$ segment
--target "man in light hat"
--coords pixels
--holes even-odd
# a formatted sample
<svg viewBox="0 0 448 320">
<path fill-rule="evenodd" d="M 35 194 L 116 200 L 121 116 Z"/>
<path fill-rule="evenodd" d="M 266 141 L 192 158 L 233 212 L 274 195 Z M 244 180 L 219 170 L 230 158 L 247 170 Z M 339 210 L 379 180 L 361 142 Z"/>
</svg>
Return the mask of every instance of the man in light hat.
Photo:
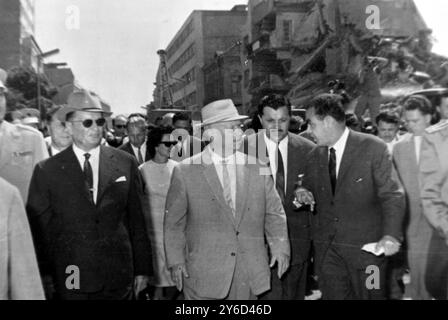
<svg viewBox="0 0 448 320">
<path fill-rule="evenodd" d="M 73 140 L 73 145 L 60 153 L 36 166 L 31 184 L 27 209 L 37 249 L 41 270 L 46 279 L 52 281 L 56 290 L 56 296 L 61 299 L 73 300 L 114 299 L 128 299 L 137 294 L 147 285 L 148 276 L 151 272 L 151 247 L 146 233 L 143 212 L 143 190 L 137 162 L 128 154 L 108 147 L 100 146 L 105 118 L 109 113 L 102 110 L 100 104 L 85 90 L 72 93 L 68 100 L 68 104 L 59 114 L 60 120 L 66 122 L 67 129 Z"/>
<path fill-rule="evenodd" d="M 5 85 L 7 74 L 0 68 L 0 176 L 18 188 L 25 203 L 27 198 L 29 185 L 34 167 L 39 162 L 49 157 L 42 134 L 38 131 L 28 126 L 19 124 L 15 125 L 4 121 L 6 110 L 6 99 L 5 94 L 7 89 Z"/>
<path fill-rule="evenodd" d="M 220 100 L 205 106 L 202 110 L 203 124 L 206 136 L 211 142 L 203 152 L 181 162 L 174 170 L 166 204 L 166 212 L 164 228 L 167 263 L 178 289 L 183 291 L 186 298 L 195 300 L 210 299 L 245 300 L 252 299 L 270 289 L 270 266 L 278 265 L 278 278 L 289 268 L 290 251 L 285 213 L 268 168 L 260 166 L 257 161 L 238 151 L 243 140 L 241 122 L 247 116 L 240 116 L 236 108 L 231 100 Z M 265 236 L 271 252 L 271 262 L 265 245 Z"/>
</svg>

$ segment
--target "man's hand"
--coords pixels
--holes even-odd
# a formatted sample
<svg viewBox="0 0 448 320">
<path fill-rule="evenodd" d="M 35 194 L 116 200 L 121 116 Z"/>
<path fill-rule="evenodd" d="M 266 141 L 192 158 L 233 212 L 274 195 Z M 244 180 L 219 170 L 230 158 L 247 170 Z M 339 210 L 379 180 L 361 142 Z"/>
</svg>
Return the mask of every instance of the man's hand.
<svg viewBox="0 0 448 320">
<path fill-rule="evenodd" d="M 182 291 L 183 287 L 183 277 L 188 278 L 189 278 L 189 275 L 186 268 L 185 264 L 179 264 L 171 268 L 171 276 L 172 280 L 176 283 L 176 288 L 177 286 L 178 291 Z"/>
<path fill-rule="evenodd" d="M 134 294 L 136 299 L 137 299 L 140 292 L 146 288 L 149 284 L 149 276 L 139 275 L 135 277 L 134 282 Z"/>
<path fill-rule="evenodd" d="M 400 249 L 400 242 L 394 238 L 390 236 L 384 236 L 377 244 L 376 249 L 374 250 L 378 251 L 382 248 L 384 248 L 385 256 L 391 256 L 397 254 Z"/>
<path fill-rule="evenodd" d="M 278 254 L 274 254 L 271 259 L 270 267 L 273 268 L 277 261 L 278 278 L 280 279 L 287 270 L 289 267 L 289 262 L 290 258 L 289 256 L 282 253 Z"/>
<path fill-rule="evenodd" d="M 312 213 L 314 210 L 315 202 L 313 194 L 305 188 L 301 187 L 300 187 L 295 190 L 295 197 L 294 202 L 293 202 L 296 207 L 299 208 L 304 205 L 310 205 L 311 211 Z"/>
</svg>

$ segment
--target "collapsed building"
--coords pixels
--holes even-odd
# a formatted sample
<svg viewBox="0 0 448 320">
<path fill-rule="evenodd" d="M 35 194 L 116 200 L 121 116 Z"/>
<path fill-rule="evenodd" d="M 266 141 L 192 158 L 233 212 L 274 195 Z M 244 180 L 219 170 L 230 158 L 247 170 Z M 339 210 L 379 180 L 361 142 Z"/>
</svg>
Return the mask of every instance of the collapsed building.
<svg viewBox="0 0 448 320">
<path fill-rule="evenodd" d="M 248 6 L 248 21 L 246 27 L 247 36 L 243 38 L 244 47 L 242 52 L 247 68 L 244 76 L 249 76 L 243 103 L 254 108 L 262 96 L 271 91 L 287 95 L 295 107 L 299 108 L 317 94 L 330 91 L 329 82 L 337 79 L 345 85 L 345 89 L 353 100 L 348 108 L 360 110 L 368 109 L 372 110 L 368 104 L 378 104 L 395 100 L 419 89 L 448 85 L 448 59 L 432 53 L 432 32 L 427 26 L 413 0 L 250 0 Z"/>
</svg>

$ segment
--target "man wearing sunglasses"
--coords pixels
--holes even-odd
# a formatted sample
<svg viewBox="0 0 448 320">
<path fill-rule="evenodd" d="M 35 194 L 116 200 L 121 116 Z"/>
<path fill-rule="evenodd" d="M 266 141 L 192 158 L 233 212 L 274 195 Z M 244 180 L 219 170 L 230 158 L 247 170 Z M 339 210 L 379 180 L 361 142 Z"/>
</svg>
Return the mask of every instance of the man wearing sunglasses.
<svg viewBox="0 0 448 320">
<path fill-rule="evenodd" d="M 57 298 L 66 300 L 129 299 L 144 289 L 148 281 L 148 276 L 151 272 L 151 249 L 145 229 L 143 213 L 143 189 L 137 162 L 127 154 L 109 147 L 100 146 L 103 130 L 108 113 L 102 110 L 98 100 L 93 97 L 86 91 L 73 92 L 68 101 L 68 105 L 59 114 L 73 140 L 73 146 L 36 166 L 31 185 L 27 208 L 34 237 L 41 269 L 47 283 L 53 283 Z"/>
<path fill-rule="evenodd" d="M 126 133 L 126 127 L 127 119 L 128 118 L 123 115 L 118 115 L 112 119 L 113 131 L 113 132 L 114 133 L 110 132 L 111 136 L 107 140 L 108 144 L 113 147 L 118 148 L 123 145 L 125 141 Z"/>
</svg>

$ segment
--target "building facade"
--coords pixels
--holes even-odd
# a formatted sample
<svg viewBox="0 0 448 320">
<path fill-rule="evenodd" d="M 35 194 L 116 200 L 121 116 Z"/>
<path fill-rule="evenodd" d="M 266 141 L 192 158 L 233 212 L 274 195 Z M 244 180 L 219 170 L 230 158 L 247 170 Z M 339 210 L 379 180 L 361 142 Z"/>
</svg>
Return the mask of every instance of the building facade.
<svg viewBox="0 0 448 320">
<path fill-rule="evenodd" d="M 169 85 L 163 84 L 160 67 L 157 76 L 154 97 L 155 103 L 160 102 L 161 90 L 171 89 L 174 104 L 170 107 L 188 110 L 199 113 L 206 100 L 204 68 L 213 63 L 217 52 L 224 52 L 240 41 L 242 27 L 246 22 L 247 14 L 246 5 L 237 5 L 229 11 L 193 11 L 167 47 L 165 51 Z M 170 95 L 164 93 L 164 98 Z"/>
<path fill-rule="evenodd" d="M 31 67 L 37 71 L 37 55 L 41 52 L 34 38 L 35 28 L 35 0 L 0 0 L 0 37 L 1 41 L 0 50 L 0 67 L 7 70 L 15 66 Z"/>
</svg>

